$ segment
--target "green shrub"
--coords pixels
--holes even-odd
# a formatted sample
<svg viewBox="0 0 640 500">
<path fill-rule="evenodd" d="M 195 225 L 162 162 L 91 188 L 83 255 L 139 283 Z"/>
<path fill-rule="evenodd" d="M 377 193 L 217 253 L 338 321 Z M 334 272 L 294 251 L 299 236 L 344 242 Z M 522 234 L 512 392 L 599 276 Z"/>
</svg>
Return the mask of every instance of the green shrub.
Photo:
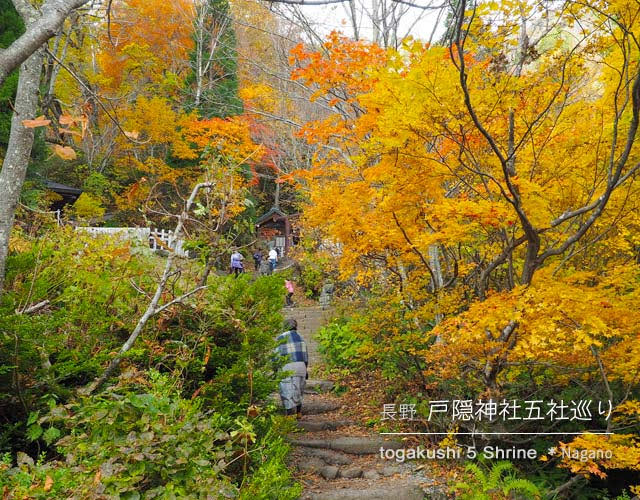
<svg viewBox="0 0 640 500">
<path fill-rule="evenodd" d="M 87 192 L 83 192 L 73 206 L 73 211 L 78 218 L 86 219 L 103 216 L 106 210 L 103 206 L 100 199 L 96 196 Z"/>
<path fill-rule="evenodd" d="M 33 434 L 27 437 L 25 423 L 30 413 L 46 410 L 48 400 L 67 402 L 76 389 L 83 386 L 100 374 L 113 354 L 125 341 L 148 302 L 148 298 L 135 289 L 154 290 L 159 258 L 132 254 L 124 242 L 109 242 L 64 229 L 49 233 L 49 237 L 34 243 L 26 242 L 22 251 L 11 254 L 8 264 L 7 289 L 0 303 L 0 414 L 8 416 L 0 437 L 0 451 L 37 450 L 28 442 L 38 438 Z M 225 406 L 236 414 L 242 414 L 250 404 L 264 399 L 276 387 L 270 363 L 274 340 L 281 327 L 282 283 L 277 277 L 264 277 L 253 281 L 246 275 L 237 279 L 213 276 L 205 293 L 191 299 L 192 306 L 176 306 L 151 320 L 122 365 L 133 365 L 140 370 L 154 368 L 180 379 L 184 397 L 191 397 L 196 391 L 218 409 Z M 48 299 L 49 305 L 37 314 L 16 314 L 15 310 Z M 172 292 L 178 294 L 193 286 L 193 276 L 172 284 Z"/>
<path fill-rule="evenodd" d="M 320 346 L 320 350 L 329 364 L 336 367 L 343 368 L 356 368 L 363 363 L 360 357 L 359 352 L 365 342 L 353 332 L 353 324 L 344 319 L 338 319 L 333 321 L 321 329 L 318 334 L 318 338 Z"/>
<path fill-rule="evenodd" d="M 281 280 L 275 276 L 261 277 L 252 281 L 248 274 L 237 277 L 212 277 L 209 281 L 210 287 L 199 300 L 195 308 L 182 308 L 173 315 L 169 324 L 147 336 L 153 347 L 151 365 L 163 371 L 170 371 L 183 380 L 185 397 L 197 392 L 213 407 L 224 408 L 233 413 L 244 413 L 249 405 L 266 399 L 276 388 L 272 366 L 272 351 L 282 323 L 281 308 L 283 300 L 283 289 Z M 146 350 L 140 353 L 140 362 L 148 354 Z"/>
<path fill-rule="evenodd" d="M 0 412 L 10 425 L 3 426 L 0 438 L 0 450 L 23 449 L 29 445 L 22 434 L 26 431 L 24 424 L 29 413 L 44 409 L 49 400 L 67 401 L 74 389 L 87 383 L 100 373 L 111 352 L 122 343 L 135 324 L 137 313 L 148 299 L 131 286 L 131 281 L 144 288 L 153 287 L 153 277 L 148 271 L 152 263 L 141 256 L 133 257 L 125 243 L 102 241 L 66 228 L 49 232 L 48 237 L 34 243 L 27 240 L 8 259 L 6 291 L 0 300 Z M 19 314 L 26 307 L 47 300 L 48 306 L 34 314 Z"/>
<path fill-rule="evenodd" d="M 303 238 L 295 249 L 296 269 L 297 275 L 296 280 L 298 284 L 304 292 L 305 296 L 309 298 L 316 298 L 320 295 L 324 283 L 328 280 L 334 282 L 337 274 L 335 258 L 318 250 L 319 241 L 314 240 L 310 238 Z"/>
<path fill-rule="evenodd" d="M 55 493 L 56 497 L 97 498 L 192 499 L 219 498 L 271 498 L 294 499 L 300 494 L 299 487 L 294 484 L 284 462 L 289 449 L 277 431 L 277 419 L 266 413 L 250 421 L 203 408 L 203 399 L 183 399 L 175 380 L 151 370 L 149 380 L 123 382 L 101 394 L 79 400 L 67 405 L 54 407 L 48 415 L 39 419 L 38 425 L 66 435 L 57 441 L 56 448 L 66 458 L 65 462 L 35 463 L 22 453 L 17 467 L 10 467 L 10 459 L 6 456 L 0 468 L 0 488 L 5 488 L 9 498 L 42 498 Z"/>
<path fill-rule="evenodd" d="M 284 462 L 289 449 L 281 436 L 290 431 L 275 414 L 273 404 L 263 404 L 278 385 L 271 355 L 282 320 L 283 286 L 280 277 L 210 277 L 208 290 L 153 317 L 123 361 L 121 378 L 108 381 L 106 391 L 88 398 L 76 399 L 77 390 L 98 376 L 130 333 L 149 301 L 147 293 L 154 288 L 162 259 L 132 253 L 125 242 L 110 242 L 59 228 L 35 243 L 23 237 L 14 248 L 8 262 L 7 287 L 0 303 L 0 413 L 5 420 L 0 437 L 0 451 L 8 451 L 0 463 L 0 489 L 7 498 L 206 498 L 210 497 L 296 498 L 299 493 Z M 165 301 L 193 287 L 200 270 L 177 273 Z M 49 305 L 35 314 L 18 314 L 25 306 L 47 300 Z"/>
<path fill-rule="evenodd" d="M 254 455 L 253 460 L 257 465 L 241 488 L 239 499 L 244 500 L 270 499 L 287 500 L 295 500 L 299 498 L 303 490 L 299 483 L 294 483 L 291 472 L 287 467 L 285 461 L 289 451 L 289 446 L 275 431 L 270 431 L 259 443 L 256 449 L 257 456 Z"/>
</svg>

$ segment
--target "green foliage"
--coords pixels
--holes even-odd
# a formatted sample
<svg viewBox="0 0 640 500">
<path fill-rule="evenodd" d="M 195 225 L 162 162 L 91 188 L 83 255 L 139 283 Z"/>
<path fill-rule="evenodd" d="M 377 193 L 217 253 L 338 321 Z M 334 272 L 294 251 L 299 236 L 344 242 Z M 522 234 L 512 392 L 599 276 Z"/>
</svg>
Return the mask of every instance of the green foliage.
<svg viewBox="0 0 640 500">
<path fill-rule="evenodd" d="M 52 429 L 63 428 L 67 434 L 55 444 L 66 457 L 65 462 L 35 463 L 23 454 L 18 467 L 11 468 L 11 459 L 6 455 L 0 467 L 0 487 L 5 487 L 11 498 L 20 498 L 28 494 L 29 498 L 45 498 L 47 493 L 58 497 L 95 498 L 202 499 L 211 497 L 295 499 L 299 496 L 300 488 L 292 483 L 291 476 L 284 463 L 289 447 L 277 433 L 269 429 L 277 429 L 272 416 L 264 415 L 250 422 L 245 418 L 234 418 L 227 414 L 204 410 L 202 399 L 183 399 L 174 379 L 150 370 L 148 380 L 127 380 L 101 394 L 56 407 L 37 422 Z"/>
<path fill-rule="evenodd" d="M 71 390 L 87 383 L 100 373 L 111 352 L 122 344 L 132 330 L 148 299 L 131 286 L 132 281 L 141 289 L 152 290 L 154 286 L 153 269 L 156 259 L 133 253 L 125 242 L 110 242 L 65 229 L 50 232 L 48 239 L 28 246 L 28 250 L 12 254 L 8 261 L 7 290 L 0 305 L 0 386 L 8 388 L 0 392 L 0 407 L 23 422 L 30 411 L 42 409 L 47 395 L 63 400 L 67 399 Z M 212 404 L 229 407 L 231 412 L 242 413 L 251 403 L 264 399 L 275 387 L 271 366 L 271 351 L 282 321 L 280 310 L 283 300 L 282 281 L 277 277 L 264 277 L 254 281 L 247 274 L 237 279 L 226 277 L 210 277 L 210 286 L 194 308 L 174 308 L 150 324 L 144 342 L 139 342 L 126 359 L 140 368 L 153 366 L 182 378 L 185 394 L 190 395 L 197 391 Z M 13 311 L 49 299 L 50 305 L 43 314 L 22 315 Z M 30 433 L 31 440 L 39 438 L 32 429 Z M 16 387 L 16 375 L 23 382 Z"/>
<path fill-rule="evenodd" d="M 614 500 L 631 500 L 632 498 L 628 492 L 626 491 L 621 494 L 617 496 L 616 496 Z"/>
<path fill-rule="evenodd" d="M 150 371 L 150 386 L 145 388 L 148 392 L 133 391 L 127 386 L 84 400 L 80 400 L 60 409 L 59 418 L 51 421 L 65 425 L 70 433 L 57 443 L 58 449 L 65 454 L 70 465 L 79 465 L 91 479 L 100 471 L 100 489 L 107 495 L 121 495 L 138 491 L 145 498 L 169 498 L 173 495 L 182 498 L 196 498 L 220 488 L 229 490 L 231 485 L 222 476 L 238 447 L 230 435 L 235 423 L 216 413 L 206 415 L 202 410 L 200 400 L 182 399 L 169 378 Z"/>
<path fill-rule="evenodd" d="M 298 283 L 302 288 L 306 296 L 310 298 L 316 298 L 320 295 L 323 285 L 328 281 L 335 282 L 336 275 L 335 264 L 331 256 L 325 255 L 318 251 L 319 242 L 309 237 L 301 240 L 295 249 L 296 269 L 298 275 L 297 279 Z"/>
<path fill-rule="evenodd" d="M 12 102 L 15 97 L 18 81 L 18 71 L 13 71 L 0 86 L 0 151 L 3 157 L 8 143 L 11 124 L 11 118 L 13 113 L 10 107 L 10 102 Z"/>
<path fill-rule="evenodd" d="M 344 319 L 339 319 L 333 321 L 321 329 L 318 334 L 318 338 L 320 345 L 320 350 L 331 365 L 336 367 L 343 368 L 357 369 L 361 365 L 363 361 L 360 355 L 361 348 L 364 344 L 363 339 L 356 334 L 353 329 L 353 323 Z"/>
<path fill-rule="evenodd" d="M 18 81 L 18 70 L 14 70 L 5 80 L 0 86 L 0 158 L 3 157 L 8 141 L 11 123 L 11 119 L 13 112 L 11 104 L 15 97 Z M 0 50 L 7 47 L 24 32 L 24 23 L 12 4 L 11 0 L 0 0 Z"/>
<path fill-rule="evenodd" d="M 2 14 L 0 17 L 0 48 L 6 48 L 11 45 L 11 43 L 24 33 L 24 24 L 18 13 L 15 9 L 11 0 L 0 0 L 0 11 Z"/>
<path fill-rule="evenodd" d="M 303 287 L 305 295 L 310 298 L 316 298 L 319 296 L 326 278 L 326 274 L 323 269 L 323 262 L 319 259 L 306 259 L 305 261 L 300 263 L 300 271 L 299 284 Z"/>
<path fill-rule="evenodd" d="M 541 498 L 542 494 L 539 488 L 533 483 L 525 479 L 517 478 L 516 470 L 511 462 L 501 461 L 494 464 L 492 468 L 484 471 L 481 464 L 471 463 L 466 465 L 465 470 L 469 473 L 466 479 L 455 484 L 452 489 L 457 494 L 456 498 L 464 500 L 496 500 L 501 498 L 508 499 L 517 494 L 518 498 L 523 498 L 535 500 Z"/>
<path fill-rule="evenodd" d="M 100 199 L 89 193 L 83 192 L 73 205 L 73 210 L 77 217 L 85 219 L 88 218 L 100 217 L 104 215 L 105 209 L 102 205 Z"/>
<path fill-rule="evenodd" d="M 406 389 L 418 380 L 423 381 L 423 377 L 421 360 L 415 355 L 416 351 L 431 342 L 429 333 L 418 330 L 413 322 L 403 314 L 397 304 L 371 300 L 369 307 L 361 311 L 345 311 L 350 316 L 333 322 L 319 332 L 320 347 L 330 363 L 337 367 L 357 371 L 366 366 L 373 369 L 379 369 L 382 375 L 393 383 L 389 388 L 395 387 L 405 398 L 409 395 Z"/>
<path fill-rule="evenodd" d="M 282 279 L 276 276 L 253 279 L 248 274 L 238 278 L 211 276 L 206 291 L 192 297 L 188 304 L 168 309 L 154 318 L 122 362 L 123 372 L 115 385 L 90 398 L 77 399 L 77 390 L 98 376 L 132 330 L 149 300 L 147 294 L 155 288 L 158 269 L 165 261 L 134 251 L 127 242 L 97 238 L 65 228 L 48 231 L 46 239 L 31 241 L 23 231 L 14 232 L 6 282 L 7 288 L 0 302 L 0 411 L 6 420 L 0 441 L 0 449 L 16 454 L 17 468 L 9 457 L 0 467 L 0 492 L 5 485 L 10 498 L 71 498 L 206 498 L 211 492 L 245 498 L 297 498 L 299 487 L 294 484 L 284 462 L 288 449 L 281 436 L 291 430 L 282 426 L 268 397 L 278 385 L 272 357 L 276 334 L 281 331 L 283 292 Z M 193 287 L 194 275 L 186 272 L 172 281 L 170 294 L 180 294 Z M 19 314 L 27 306 L 47 300 L 48 306 L 33 314 Z M 48 460 L 35 463 L 23 451 L 33 456 L 43 449 Z"/>
<path fill-rule="evenodd" d="M 202 8 L 206 9 L 203 39 L 204 55 L 207 59 L 210 44 L 215 44 L 216 48 L 212 55 L 210 81 L 203 82 L 202 92 L 197 110 L 200 115 L 205 118 L 234 116 L 243 113 L 243 104 L 238 95 L 237 62 L 236 39 L 235 33 L 229 19 L 229 0 L 206 0 Z M 196 80 L 196 75 L 194 71 L 185 81 L 192 93 Z M 193 65 L 195 63 L 196 57 L 195 50 L 191 57 Z M 211 36 L 216 36 L 216 41 L 211 40 Z M 216 33 L 221 29 L 223 30 L 221 34 Z"/>
<path fill-rule="evenodd" d="M 270 431 L 260 442 L 256 448 L 257 456 L 252 457 L 257 465 L 247 482 L 243 484 L 239 497 L 240 500 L 271 499 L 286 500 L 295 500 L 299 498 L 303 490 L 299 483 L 293 483 L 291 472 L 287 467 L 285 461 L 290 448 L 277 433 Z"/>
<path fill-rule="evenodd" d="M 63 401 L 69 398 L 73 389 L 90 381 L 100 372 L 111 351 L 121 344 L 135 322 L 137 310 L 141 309 L 146 298 L 135 291 L 129 283 L 132 279 L 144 287 L 152 287 L 153 279 L 145 269 L 151 264 L 140 255 L 133 259 L 127 244 L 97 239 L 66 228 L 50 231 L 47 238 L 34 243 L 25 241 L 22 251 L 12 253 L 8 259 L 7 288 L 0 303 L 0 410 L 13 423 L 24 422 L 30 412 L 45 409 L 50 399 Z M 28 446 L 19 435 L 27 430 L 23 425 L 3 427 L 0 442 L 0 450 Z M 47 307 L 35 314 L 15 314 L 26 307 L 46 300 L 50 302 Z M 37 439 L 34 428 L 28 437 Z"/>
<path fill-rule="evenodd" d="M 64 498 L 69 496 L 68 492 L 77 489 L 84 478 L 80 476 L 72 469 L 59 462 L 53 461 L 46 463 L 42 460 L 35 461 L 25 453 L 18 453 L 17 466 L 12 468 L 13 462 L 11 454 L 5 453 L 0 460 L 0 487 L 8 499 L 35 499 Z"/>
<path fill-rule="evenodd" d="M 96 172 L 91 172 L 85 177 L 83 185 L 84 192 L 92 194 L 101 200 L 109 197 L 117 190 L 117 183 L 109 180 L 104 174 Z"/>
<path fill-rule="evenodd" d="M 250 275 L 246 274 L 236 278 L 226 276 L 209 278 L 209 287 L 195 309 L 185 308 L 164 321 L 158 322 L 156 331 L 148 337 L 154 354 L 149 362 L 164 370 L 170 371 L 184 380 L 184 392 L 189 395 L 196 391 L 215 408 L 226 408 L 231 413 L 239 414 L 245 412 L 247 407 L 257 401 L 265 400 L 276 387 L 271 368 L 271 355 L 276 336 L 279 332 L 282 320 L 280 312 L 283 300 L 282 281 L 276 277 L 263 277 L 252 281 Z M 147 352 L 141 352 L 139 356 L 147 356 Z"/>
</svg>

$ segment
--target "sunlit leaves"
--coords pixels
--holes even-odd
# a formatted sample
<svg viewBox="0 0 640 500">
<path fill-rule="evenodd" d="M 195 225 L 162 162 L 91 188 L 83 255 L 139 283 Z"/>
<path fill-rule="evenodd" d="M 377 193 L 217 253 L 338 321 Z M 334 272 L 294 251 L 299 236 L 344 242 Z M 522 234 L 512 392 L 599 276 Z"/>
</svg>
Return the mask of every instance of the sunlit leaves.
<svg viewBox="0 0 640 500">
<path fill-rule="evenodd" d="M 625 29 L 636 30 L 638 7 L 627 3 L 597 2 L 555 11 L 551 5 L 539 14 L 525 1 L 485 3 L 464 19 L 471 24 L 462 55 L 453 48 L 408 41 L 397 51 L 384 51 L 332 34 L 323 51 L 309 51 L 300 45 L 292 52 L 293 76 L 309 85 L 333 110 L 326 118 L 305 124 L 300 134 L 310 142 L 332 146 L 314 158 L 314 169 L 299 176 L 309 189 L 309 204 L 304 213 L 306 225 L 340 247 L 338 258 L 342 277 L 392 301 L 400 300 L 405 309 L 399 319 L 411 318 L 417 332 L 424 331 L 419 354 L 428 369 L 423 373 L 439 387 L 464 386 L 464 390 L 517 391 L 516 381 L 539 365 L 548 370 L 531 381 L 537 391 L 544 384 L 569 384 L 573 376 L 602 391 L 602 377 L 615 384 L 614 397 L 619 402 L 640 380 L 638 267 L 640 191 L 632 181 L 613 193 L 602 213 L 587 210 L 574 217 L 559 217 L 596 200 L 605 190 L 616 161 L 621 157 L 632 116 L 629 93 L 640 55 L 637 45 L 619 43 Z M 596 221 L 575 244 L 553 251 L 591 217 Z M 630 171 L 640 160 L 640 150 L 633 144 L 624 171 Z M 404 334 L 385 327 L 390 343 L 404 341 Z M 368 324 L 372 339 L 380 334 L 378 320 Z M 533 279 L 525 277 L 525 261 L 534 266 Z M 460 75 L 460 56 L 464 60 L 465 74 Z M 424 326 L 440 322 L 431 332 Z M 440 342 L 427 342 L 435 334 Z M 543 29 L 551 19 L 554 28 Z"/>
<path fill-rule="evenodd" d="M 22 125 L 27 128 L 34 128 L 48 126 L 51 122 L 52 121 L 47 119 L 42 115 L 32 120 L 24 120 L 22 121 Z"/>
<path fill-rule="evenodd" d="M 65 160 L 72 160 L 76 158 L 76 153 L 74 149 L 68 146 L 63 146 L 58 144 L 54 144 L 52 148 L 54 153 L 61 158 Z"/>
</svg>

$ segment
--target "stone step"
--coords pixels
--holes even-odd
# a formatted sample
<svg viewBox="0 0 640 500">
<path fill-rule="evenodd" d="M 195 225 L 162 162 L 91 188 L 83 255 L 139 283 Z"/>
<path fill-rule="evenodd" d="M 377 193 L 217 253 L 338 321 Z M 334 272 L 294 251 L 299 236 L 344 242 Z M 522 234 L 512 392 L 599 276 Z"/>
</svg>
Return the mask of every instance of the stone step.
<svg viewBox="0 0 640 500">
<path fill-rule="evenodd" d="M 340 479 L 356 479 L 377 480 L 383 477 L 388 477 L 388 475 L 384 475 L 382 471 L 374 468 L 364 468 L 356 466 L 341 467 L 322 465 L 318 467 L 320 460 L 316 464 L 317 468 L 307 467 L 307 470 L 322 476 L 325 480 Z"/>
<path fill-rule="evenodd" d="M 421 488 L 416 484 L 399 483 L 395 484 L 382 485 L 368 488 L 358 487 L 333 490 L 315 493 L 308 493 L 301 498 L 304 500 L 424 500 L 425 494 Z"/>
<path fill-rule="evenodd" d="M 327 380 L 311 379 L 306 380 L 305 393 L 316 393 L 314 394 L 328 392 L 332 390 L 334 386 L 333 382 Z"/>
<path fill-rule="evenodd" d="M 336 430 L 342 427 L 354 425 L 354 422 L 346 420 L 338 420 L 334 421 L 330 420 L 302 420 L 297 422 L 297 426 L 301 429 L 307 432 L 332 431 Z"/>
<path fill-rule="evenodd" d="M 341 404 L 336 401 L 314 398 L 315 394 L 309 394 L 303 398 L 302 413 L 304 415 L 317 415 L 331 412 L 340 408 Z M 272 393 L 268 398 L 276 404 L 276 405 L 281 406 L 281 399 L 279 393 Z"/>
<path fill-rule="evenodd" d="M 302 413 L 304 415 L 314 415 L 332 412 L 340 408 L 341 404 L 337 402 L 333 401 L 317 400 L 310 400 L 307 398 L 303 398 Z"/>
<path fill-rule="evenodd" d="M 305 458 L 305 460 L 298 463 L 298 468 L 300 468 L 302 464 L 307 464 L 312 462 L 317 464 L 319 463 L 321 468 L 325 465 L 352 465 L 353 459 L 347 455 L 336 451 L 323 449 L 299 447 L 295 450 Z M 315 469 L 311 471 L 315 473 Z"/>
<path fill-rule="evenodd" d="M 382 438 L 377 436 L 367 437 L 344 436 L 328 439 L 298 439 L 291 437 L 287 440 L 294 446 L 301 446 L 309 448 L 316 448 L 333 450 L 355 455 L 372 455 L 380 453 L 380 448 L 391 449 L 397 449 L 403 446 L 401 442 Z"/>
</svg>

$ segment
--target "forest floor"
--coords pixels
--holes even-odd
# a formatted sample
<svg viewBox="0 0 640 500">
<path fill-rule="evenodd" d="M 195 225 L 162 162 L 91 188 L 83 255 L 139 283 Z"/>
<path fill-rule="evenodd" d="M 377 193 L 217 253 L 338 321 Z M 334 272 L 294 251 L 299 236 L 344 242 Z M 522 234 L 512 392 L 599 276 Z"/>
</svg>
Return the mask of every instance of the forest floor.
<svg viewBox="0 0 640 500">
<path fill-rule="evenodd" d="M 439 484 L 429 476 L 424 464 L 413 462 L 398 463 L 381 457 L 380 447 L 387 449 L 407 447 L 411 444 L 382 436 L 366 426 L 367 412 L 358 412 L 356 397 L 348 392 L 340 397 L 334 393 L 334 381 L 311 377 L 308 381 L 303 404 L 303 416 L 298 422 L 299 432 L 288 437 L 293 447 L 290 459 L 296 477 L 305 486 L 301 500 L 340 500 L 344 499 L 393 500 L 416 500 L 425 498 L 442 499 L 448 498 Z M 330 319 L 331 311 L 316 306 L 285 308 L 284 315 L 297 320 L 299 333 L 303 336 L 308 346 L 311 375 L 323 372 L 323 362 L 314 334 Z"/>
</svg>

